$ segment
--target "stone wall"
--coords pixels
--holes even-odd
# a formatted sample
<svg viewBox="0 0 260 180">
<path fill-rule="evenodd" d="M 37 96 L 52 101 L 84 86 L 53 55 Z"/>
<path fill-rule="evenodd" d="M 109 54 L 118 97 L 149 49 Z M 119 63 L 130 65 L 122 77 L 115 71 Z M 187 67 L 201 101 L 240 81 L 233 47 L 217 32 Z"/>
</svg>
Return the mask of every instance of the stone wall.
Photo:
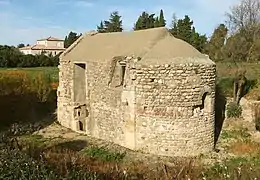
<svg viewBox="0 0 260 180">
<path fill-rule="evenodd" d="M 109 60 L 101 62 L 84 62 L 85 66 L 84 82 L 85 94 L 85 101 L 75 102 L 76 92 L 72 88 L 81 86 L 74 76 L 75 67 L 74 62 L 66 62 L 61 60 L 59 68 L 60 72 L 59 77 L 60 79 L 58 91 L 58 119 L 62 125 L 70 128 L 75 131 L 84 133 L 99 138 L 116 143 L 134 150 L 141 150 L 144 152 L 170 156 L 181 156 L 196 155 L 211 150 L 214 145 L 214 109 L 215 87 L 215 65 L 210 63 L 204 65 L 188 63 L 184 64 L 172 64 L 156 65 L 148 67 L 140 64 L 138 59 L 129 57 L 125 59 L 126 66 L 125 71 L 124 84 L 119 87 L 121 80 L 120 65 L 116 66 L 112 83 L 108 86 L 110 67 Z"/>
<path fill-rule="evenodd" d="M 58 120 L 61 124 L 62 125 L 69 128 L 70 127 L 72 126 L 73 110 L 72 91 L 72 81 L 73 75 L 72 77 L 73 72 L 73 68 L 70 62 L 62 61 L 61 59 L 59 67 L 59 85 L 57 91 L 57 112 Z"/>
<path fill-rule="evenodd" d="M 146 152 L 154 153 L 164 155 L 175 155 L 179 156 L 196 155 L 213 149 L 214 143 L 214 109 L 215 87 L 215 65 L 203 65 L 189 64 L 169 64 L 158 66 L 152 66 L 136 70 L 136 101 L 137 105 L 136 120 L 136 143 L 137 149 L 141 149 Z M 202 96 L 207 94 L 206 99 Z"/>
<path fill-rule="evenodd" d="M 91 106 L 91 118 L 94 123 L 93 132 L 92 134 L 96 137 L 108 140 L 109 141 L 116 141 L 115 138 L 121 138 L 117 133 L 121 131 L 120 124 L 122 119 L 121 104 L 121 97 L 122 87 L 116 87 L 120 82 L 120 71 L 119 67 L 116 68 L 113 80 L 109 88 L 108 85 L 108 81 L 109 77 L 108 76 L 109 68 L 108 64 L 104 63 L 97 63 L 89 62 L 87 66 L 88 66 L 88 73 L 87 78 L 88 82 L 89 98 Z"/>
<path fill-rule="evenodd" d="M 122 134 L 121 125 L 123 114 L 121 110 L 121 99 L 122 87 L 116 87 L 120 81 L 120 70 L 117 66 L 112 83 L 109 88 L 107 84 L 109 67 L 107 63 L 83 62 L 78 62 L 85 64 L 85 82 L 84 86 L 86 95 L 84 101 L 80 101 L 76 100 L 79 96 L 74 93 L 82 92 L 84 91 L 75 90 L 74 87 L 80 88 L 80 85 L 75 83 L 80 82 L 76 79 L 81 77 L 75 77 L 75 62 L 65 62 L 61 61 L 59 68 L 60 72 L 59 73 L 58 101 L 58 121 L 64 126 L 78 132 L 87 134 L 110 141 L 117 142 L 124 142 L 119 134 Z M 83 130 L 80 128 L 79 121 L 83 122 Z M 80 113 L 81 118 L 78 113 Z"/>
</svg>

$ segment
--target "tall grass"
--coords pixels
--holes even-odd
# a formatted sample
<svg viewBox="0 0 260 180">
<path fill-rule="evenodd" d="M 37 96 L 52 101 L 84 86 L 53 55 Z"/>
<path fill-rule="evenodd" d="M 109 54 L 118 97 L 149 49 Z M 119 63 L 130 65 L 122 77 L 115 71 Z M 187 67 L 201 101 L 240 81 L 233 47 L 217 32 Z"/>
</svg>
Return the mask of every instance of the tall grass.
<svg viewBox="0 0 260 180">
<path fill-rule="evenodd" d="M 55 89 L 52 88 L 51 81 L 49 76 L 43 73 L 39 73 L 34 76 L 29 76 L 27 72 L 23 71 L 0 71 L 0 107 L 1 111 L 0 122 L 0 127 L 12 124 L 12 123 L 16 122 L 36 120 L 41 116 L 44 115 L 51 110 L 56 107 L 56 94 Z"/>
</svg>

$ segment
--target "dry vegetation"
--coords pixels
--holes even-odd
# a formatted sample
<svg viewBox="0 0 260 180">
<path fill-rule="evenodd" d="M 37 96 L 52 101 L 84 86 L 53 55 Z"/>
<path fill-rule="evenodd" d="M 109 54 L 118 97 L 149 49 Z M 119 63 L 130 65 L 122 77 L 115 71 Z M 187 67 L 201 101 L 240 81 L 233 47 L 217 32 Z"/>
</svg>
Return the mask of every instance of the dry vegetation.
<svg viewBox="0 0 260 180">
<path fill-rule="evenodd" d="M 53 69 L 49 70 L 37 69 L 42 73 L 37 73 L 37 70 L 31 69 L 27 71 L 19 70 L 10 70 L 0 71 L 0 107 L 3 111 L 1 122 L 1 127 L 8 127 L 15 122 L 22 125 L 17 128 L 8 128 L 8 131 L 2 130 L 0 142 L 0 179 L 167 179 L 252 179 L 260 177 L 260 154 L 259 150 L 260 144 L 255 139 L 260 140 L 256 132 L 253 132 L 242 126 L 243 122 L 239 119 L 228 120 L 229 127 L 224 126 L 218 141 L 217 148 L 221 151 L 190 159 L 158 157 L 153 155 L 149 155 L 131 151 L 118 146 L 85 136 L 82 136 L 61 128 L 57 123 L 48 121 L 41 121 L 41 119 L 54 120 L 50 115 L 55 111 L 56 105 L 56 98 L 55 93 L 58 83 L 55 79 L 57 71 Z M 221 85 L 221 89 L 228 89 L 235 73 L 233 65 L 226 65 L 217 63 L 218 80 L 225 79 L 229 79 Z M 258 64 L 243 64 L 247 69 L 247 75 L 248 79 L 257 79 L 258 75 Z M 258 107 L 256 107 L 256 127 L 260 128 L 260 112 Z M 57 131 L 52 130 L 52 126 L 56 127 Z M 17 138 L 18 144 L 13 140 Z"/>
</svg>

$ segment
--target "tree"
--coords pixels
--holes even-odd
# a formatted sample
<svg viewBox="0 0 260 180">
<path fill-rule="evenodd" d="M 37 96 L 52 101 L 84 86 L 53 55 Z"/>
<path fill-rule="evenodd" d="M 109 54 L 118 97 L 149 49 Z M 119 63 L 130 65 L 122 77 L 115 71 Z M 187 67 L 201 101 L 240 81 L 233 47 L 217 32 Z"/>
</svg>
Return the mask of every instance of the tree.
<svg viewBox="0 0 260 180">
<path fill-rule="evenodd" d="M 26 46 L 22 43 L 20 44 L 18 44 L 17 47 L 20 48 L 24 47 Z"/>
<path fill-rule="evenodd" d="M 195 27 L 193 26 L 193 22 L 188 15 L 184 15 L 186 16 L 182 19 L 178 19 L 178 21 L 174 15 L 173 18 L 173 22 L 172 27 L 170 30 L 170 31 L 175 37 L 183 40 L 192 45 L 197 49 L 200 51 L 202 51 L 204 47 L 207 40 L 206 35 L 201 35 L 197 32 L 196 31 Z"/>
<path fill-rule="evenodd" d="M 139 17 L 136 23 L 135 22 L 135 26 L 134 30 L 139 30 L 148 28 L 147 27 L 147 22 L 146 24 L 149 15 L 147 14 L 149 13 L 143 12 Z"/>
<path fill-rule="evenodd" d="M 106 28 L 104 26 L 103 21 L 101 21 L 99 26 L 97 26 L 97 31 L 100 33 L 105 33 L 106 32 Z"/>
<path fill-rule="evenodd" d="M 123 31 L 122 24 L 121 16 L 120 16 L 118 11 L 115 11 L 111 13 L 110 16 L 109 20 L 103 21 L 102 20 L 100 26 L 97 27 L 98 31 L 103 33 L 112 32 L 121 32 Z"/>
<path fill-rule="evenodd" d="M 160 27 L 164 27 L 166 24 L 166 22 L 164 18 L 163 11 L 162 9 L 160 12 L 160 13 L 159 17 L 154 17 L 155 15 L 154 13 L 150 14 L 144 11 L 138 18 L 135 24 L 134 29 L 135 30 L 140 30 L 153 28 Z"/>
<path fill-rule="evenodd" d="M 247 41 L 247 39 L 239 32 L 237 33 L 232 35 L 228 38 L 226 43 L 224 47 L 223 46 L 223 51 L 225 59 L 227 59 L 231 60 L 235 62 L 239 61 L 243 61 L 247 60 L 247 59 L 249 52 L 250 47 L 252 46 L 251 42 Z"/>
<path fill-rule="evenodd" d="M 166 23 L 166 20 L 164 18 L 164 14 L 162 9 L 160 10 L 159 21 L 159 26 L 157 27 L 165 27 Z"/>
<path fill-rule="evenodd" d="M 259 60 L 260 55 L 259 48 L 259 44 L 258 40 L 260 37 L 260 0 L 241 0 L 238 4 L 231 7 L 230 12 L 226 13 L 227 19 L 227 23 L 231 30 L 231 35 L 224 47 L 225 56 L 234 61 L 246 61 Z"/>
<path fill-rule="evenodd" d="M 135 24 L 134 30 L 139 30 L 146 29 L 154 27 L 154 24 L 150 23 L 152 22 L 151 19 L 154 15 L 151 15 L 146 12 L 142 12 L 142 13 L 138 18 L 137 22 Z M 153 21 L 155 21 L 154 19 Z"/>
<path fill-rule="evenodd" d="M 259 61 L 260 59 L 260 39 L 258 39 L 254 40 L 254 41 L 251 47 L 250 47 L 247 59 L 249 61 Z"/>
<path fill-rule="evenodd" d="M 192 33 L 191 37 L 190 44 L 195 47 L 195 48 L 201 52 L 203 52 L 204 51 L 207 40 L 207 38 L 205 34 L 204 35 L 200 35 L 197 31 L 196 33 L 195 27 L 192 28 Z"/>
<path fill-rule="evenodd" d="M 64 46 L 66 48 L 67 48 L 77 40 L 81 35 L 80 33 L 79 35 L 75 32 L 73 32 L 71 31 L 68 36 L 65 37 Z"/>
<path fill-rule="evenodd" d="M 226 13 L 227 18 L 227 23 L 229 24 L 230 28 L 233 32 L 241 31 L 241 30 L 245 32 L 246 33 L 250 33 L 251 35 L 251 37 L 254 33 L 255 26 L 260 23 L 260 1 L 258 0 L 240 0 L 242 1 L 238 4 L 231 7 L 229 13 Z"/>
<path fill-rule="evenodd" d="M 188 15 L 185 15 L 184 19 L 179 19 L 174 25 L 171 30 L 172 34 L 177 38 L 181 39 L 189 43 L 190 43 L 192 33 L 192 29 L 193 21 L 192 22 Z"/>
<path fill-rule="evenodd" d="M 160 27 L 160 25 L 159 18 L 157 17 L 155 18 L 154 27 Z"/>
<path fill-rule="evenodd" d="M 224 58 L 222 53 L 222 48 L 224 47 L 228 31 L 227 27 L 223 24 L 220 24 L 214 31 L 210 39 L 205 48 L 205 51 L 209 56 L 212 60 L 220 60 Z"/>
</svg>

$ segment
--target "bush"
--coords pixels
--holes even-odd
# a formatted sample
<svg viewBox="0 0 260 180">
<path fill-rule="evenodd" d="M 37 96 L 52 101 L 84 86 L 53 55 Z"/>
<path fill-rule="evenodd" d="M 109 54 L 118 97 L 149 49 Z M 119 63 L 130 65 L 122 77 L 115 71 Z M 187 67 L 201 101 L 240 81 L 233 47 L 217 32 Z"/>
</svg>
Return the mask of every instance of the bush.
<svg viewBox="0 0 260 180">
<path fill-rule="evenodd" d="M 240 117 L 242 113 L 242 109 L 241 106 L 236 104 L 237 103 L 231 102 L 233 103 L 229 103 L 227 107 L 227 116 L 228 118 L 232 117 L 236 118 Z"/>
<path fill-rule="evenodd" d="M 4 179 L 8 180 L 15 179 L 25 180 L 30 179 L 41 179 L 52 180 L 59 179 L 56 174 L 52 171 L 51 167 L 50 167 L 46 165 L 42 162 L 41 161 L 37 161 L 25 154 L 18 150 L 11 150 L 4 149 L 0 150 L 0 179 Z"/>
<path fill-rule="evenodd" d="M 31 77 L 24 71 L 2 71 L 0 74 L 0 107 L 2 111 L 1 117 L 0 128 L 4 126 L 9 125 L 16 122 L 22 122 L 26 121 L 35 120 L 41 116 L 51 111 L 56 107 L 56 96 L 53 95 L 54 91 L 51 86 L 50 78 L 43 74 L 39 74 L 35 77 Z"/>
<path fill-rule="evenodd" d="M 223 95 L 230 97 L 232 97 L 233 93 L 233 78 L 222 78 L 217 80 L 217 85 L 222 91 Z"/>
</svg>

